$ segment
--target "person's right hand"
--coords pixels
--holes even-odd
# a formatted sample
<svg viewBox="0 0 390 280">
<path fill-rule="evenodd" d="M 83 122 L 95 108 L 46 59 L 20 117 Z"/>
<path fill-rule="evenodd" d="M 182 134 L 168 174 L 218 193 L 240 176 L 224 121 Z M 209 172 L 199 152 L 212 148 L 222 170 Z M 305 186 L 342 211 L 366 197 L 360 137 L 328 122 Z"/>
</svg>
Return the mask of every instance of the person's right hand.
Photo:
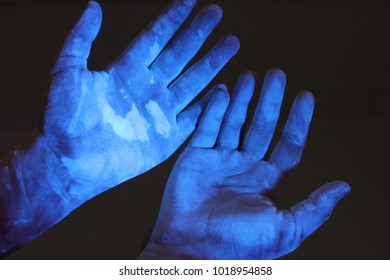
<svg viewBox="0 0 390 280">
<path fill-rule="evenodd" d="M 249 129 L 245 136 L 241 136 L 241 130 L 246 118 L 247 106 L 252 96 L 255 85 L 255 79 L 251 73 L 244 74 L 239 80 L 231 101 L 224 87 L 214 87 L 214 94 L 189 144 L 177 161 L 169 178 L 156 224 L 150 242 L 139 258 L 147 259 L 173 258 L 204 259 L 273 259 L 288 253 L 297 248 L 301 242 L 327 220 L 336 204 L 350 189 L 347 183 L 339 181 L 328 183 L 315 191 L 305 200 L 297 204 L 288 210 L 280 209 L 275 201 L 284 175 L 298 165 L 306 139 L 314 106 L 314 100 L 311 93 L 303 92 L 296 97 L 282 135 L 278 143 L 269 158 L 265 157 L 277 123 L 285 85 L 285 75 L 280 69 L 267 72 L 255 114 Z"/>
<path fill-rule="evenodd" d="M 217 5 L 208 5 L 168 44 L 195 5 L 195 0 L 174 1 L 151 25 L 134 40 L 118 59 L 101 71 L 90 71 L 86 66 L 92 42 L 97 35 L 101 22 L 101 10 L 97 2 L 91 1 L 84 13 L 68 37 L 53 70 L 43 136 L 47 141 L 47 146 L 52 149 L 66 168 L 75 184 L 69 187 L 70 195 L 87 199 L 105 190 L 140 174 L 159 164 L 172 154 L 187 138 L 192 132 L 207 100 L 203 100 L 185 110 L 184 109 L 207 85 L 225 64 L 239 49 L 238 39 L 231 35 L 224 38 L 208 53 L 199 61 L 186 71 L 181 72 L 197 52 L 221 18 L 223 12 Z"/>
<path fill-rule="evenodd" d="M 239 49 L 238 39 L 233 36 L 225 37 L 199 61 L 183 72 L 184 68 L 197 52 L 221 18 L 222 12 L 218 6 L 210 5 L 202 10 L 174 37 L 180 27 L 196 4 L 196 0 L 179 0 L 172 3 L 144 32 L 140 34 L 118 58 L 104 69 L 97 71 L 88 70 L 87 63 L 92 43 L 98 33 L 102 18 L 101 7 L 92 0 L 67 38 L 52 72 L 48 103 L 45 114 L 43 131 L 28 148 L 8 152 L 8 156 L 0 158 L 0 254 L 6 254 L 38 236 L 82 204 L 96 195 L 152 168 L 166 159 L 183 143 L 192 132 L 208 100 L 207 95 L 189 108 L 184 109 L 207 85 L 219 71 Z M 111 42 L 105 42 L 108 47 Z"/>
</svg>

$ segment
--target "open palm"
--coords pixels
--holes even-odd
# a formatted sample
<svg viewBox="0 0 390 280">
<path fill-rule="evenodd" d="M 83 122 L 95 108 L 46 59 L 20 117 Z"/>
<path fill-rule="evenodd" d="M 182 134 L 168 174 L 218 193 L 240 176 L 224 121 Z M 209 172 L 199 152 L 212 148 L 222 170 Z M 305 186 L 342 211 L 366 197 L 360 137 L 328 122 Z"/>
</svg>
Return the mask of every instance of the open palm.
<svg viewBox="0 0 390 280">
<path fill-rule="evenodd" d="M 92 42 L 97 35 L 101 22 L 101 10 L 98 4 L 92 1 L 88 4 L 87 8 L 66 41 L 53 70 L 48 105 L 45 116 L 44 136 L 65 167 L 76 184 L 69 189 L 71 195 L 90 197 L 148 170 L 165 160 L 184 142 L 194 129 L 199 116 L 208 100 L 207 96 L 187 109 L 183 110 L 203 88 L 207 85 L 223 66 L 237 51 L 239 47 L 238 40 L 233 36 L 228 36 L 223 39 L 199 61 L 182 74 L 183 69 L 197 52 L 222 16 L 220 8 L 214 5 L 207 6 L 167 45 L 177 30 L 187 17 L 195 5 L 196 1 L 176 1 L 139 36 L 134 40 L 118 59 L 102 71 L 89 71 L 86 66 Z"/>
<path fill-rule="evenodd" d="M 284 74 L 278 70 L 272 70 L 266 75 L 260 99 L 251 126 L 241 142 L 241 128 L 246 118 L 247 106 L 253 93 L 255 82 L 251 73 L 244 74 L 238 82 L 232 99 L 229 104 L 229 96 L 223 87 L 215 88 L 213 96 L 189 145 L 182 154 L 175 165 L 169 179 L 156 225 L 150 243 L 141 257 L 148 258 L 174 258 L 227 259 L 269 259 L 279 257 L 292 251 L 327 219 L 338 201 L 349 190 L 349 186 L 342 182 L 328 183 L 311 194 L 308 199 L 297 204 L 288 210 L 280 210 L 273 199 L 286 172 L 296 167 L 300 160 L 314 106 L 314 101 L 311 93 L 305 92 L 298 95 L 292 108 L 281 139 L 268 159 L 264 158 L 273 135 L 278 117 L 285 84 Z"/>
</svg>

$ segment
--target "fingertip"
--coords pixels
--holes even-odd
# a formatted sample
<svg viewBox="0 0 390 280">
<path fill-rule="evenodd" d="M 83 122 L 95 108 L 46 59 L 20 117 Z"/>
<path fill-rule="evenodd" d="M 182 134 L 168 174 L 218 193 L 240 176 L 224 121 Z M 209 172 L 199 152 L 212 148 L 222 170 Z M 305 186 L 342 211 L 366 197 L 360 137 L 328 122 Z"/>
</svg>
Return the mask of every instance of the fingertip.
<svg viewBox="0 0 390 280">
<path fill-rule="evenodd" d="M 300 92 L 297 97 L 298 97 L 305 100 L 305 102 L 309 104 L 313 107 L 314 107 L 315 103 L 315 99 L 313 93 L 307 90 L 303 90 L 305 91 Z"/>
<path fill-rule="evenodd" d="M 223 11 L 221 7 L 215 4 L 209 4 L 204 8 L 206 12 L 210 14 L 210 16 L 211 16 L 218 21 L 222 18 L 223 14 Z"/>
<path fill-rule="evenodd" d="M 339 180 L 335 181 L 334 181 L 327 184 L 332 190 L 330 194 L 331 195 L 335 196 L 339 196 L 339 199 L 343 198 L 346 195 L 351 191 L 351 187 L 350 186 L 347 182 Z"/>
<path fill-rule="evenodd" d="M 286 84 L 286 76 L 282 70 L 275 68 L 268 70 L 265 74 L 261 91 L 261 95 L 259 101 L 263 100 L 267 100 L 267 104 L 275 104 L 280 108 L 282 100 L 284 95 L 284 91 Z M 271 105 L 270 109 L 273 110 L 273 108 Z"/>
<path fill-rule="evenodd" d="M 192 7 L 194 7 L 197 3 L 199 1 L 195 0 L 180 0 L 180 2 L 187 6 Z"/>
<path fill-rule="evenodd" d="M 240 48 L 240 42 L 237 36 L 230 34 L 229 34 L 222 39 L 224 44 L 230 47 L 230 48 L 235 54 Z"/>
<path fill-rule="evenodd" d="M 335 207 L 339 200 L 341 200 L 347 194 L 350 192 L 350 188 L 349 184 L 343 181 L 333 181 L 325 184 L 317 190 L 309 197 L 312 201 L 316 201 L 321 204 L 325 203 L 326 207 L 326 208 L 330 208 L 330 211 Z"/>
<path fill-rule="evenodd" d="M 87 5 L 91 7 L 93 7 L 100 8 L 100 4 L 96 1 L 95 0 L 91 0 L 89 1 L 88 1 Z"/>
<path fill-rule="evenodd" d="M 254 91 L 256 86 L 256 80 L 255 73 L 252 71 L 247 71 L 243 72 L 239 77 L 233 92 L 233 99 L 234 99 L 233 103 L 238 102 L 237 104 L 243 105 L 246 107 L 252 97 Z"/>
<path fill-rule="evenodd" d="M 340 181 L 343 187 L 344 193 L 346 194 L 350 193 L 352 189 L 349 183 L 348 183 L 344 181 Z"/>
<path fill-rule="evenodd" d="M 247 76 L 255 76 L 256 72 L 252 70 L 248 69 L 246 70 L 244 70 L 241 75 L 244 76 L 244 75 Z"/>
<path fill-rule="evenodd" d="M 302 120 L 307 127 L 310 123 L 312 119 L 313 114 L 315 105 L 315 102 L 314 97 L 312 93 L 308 91 L 303 91 L 297 95 L 294 101 L 293 107 L 292 107 L 291 111 L 294 115 L 299 116 L 300 120 Z"/>
<path fill-rule="evenodd" d="M 93 1 L 89 1 L 83 13 L 79 19 L 73 31 L 74 31 L 82 36 L 90 43 L 95 39 L 98 33 L 101 26 L 102 18 L 102 10 L 100 5 L 98 2 L 91 0 Z"/>
<path fill-rule="evenodd" d="M 51 73 L 55 73 L 63 69 L 76 66 L 83 69 L 87 68 L 87 62 L 91 47 L 100 29 L 102 20 L 102 13 L 100 5 L 95 1 L 89 1 L 74 26 L 72 30 L 68 35 L 66 39 Z"/>
<path fill-rule="evenodd" d="M 224 84 L 218 84 L 214 86 L 213 89 L 215 91 L 227 91 L 227 86 Z"/>
<path fill-rule="evenodd" d="M 222 118 L 226 111 L 229 103 L 230 101 L 230 96 L 226 89 L 224 85 L 217 85 L 212 93 L 212 95 L 210 101 L 208 105 L 208 111 L 213 112 L 212 114 L 215 116 L 220 116 L 217 118 Z"/>
<path fill-rule="evenodd" d="M 230 99 L 230 96 L 227 90 L 226 85 L 222 84 L 216 86 L 216 90 L 214 94 L 216 101 L 226 103 L 226 104 L 229 103 Z"/>
<path fill-rule="evenodd" d="M 90 0 L 87 5 L 87 9 L 94 13 L 94 16 L 101 19 L 102 17 L 102 10 L 100 5 L 97 1 L 91 0 Z"/>
<path fill-rule="evenodd" d="M 260 77 L 258 73 L 252 70 L 247 70 L 243 72 L 245 73 L 243 74 L 250 75 L 251 75 L 251 79 L 253 79 L 254 86 L 255 88 L 256 84 L 258 84 L 260 80 Z"/>
<path fill-rule="evenodd" d="M 224 92 L 226 93 L 228 92 L 227 88 L 225 84 L 218 84 L 216 85 L 208 91 L 206 95 L 209 96 L 208 99 L 209 104 L 213 99 L 215 99 L 214 95 L 218 95 Z M 219 97 L 217 98 L 225 99 L 225 97 L 223 96 Z"/>
<path fill-rule="evenodd" d="M 280 83 L 284 86 L 286 85 L 286 83 L 287 79 L 285 74 L 284 71 L 278 68 L 271 68 L 266 72 L 266 76 L 267 78 L 271 78 L 278 81 Z"/>
<path fill-rule="evenodd" d="M 245 82 L 245 83 L 256 84 L 257 78 L 257 73 L 251 70 L 246 70 L 240 75 L 239 80 L 241 80 Z"/>
</svg>

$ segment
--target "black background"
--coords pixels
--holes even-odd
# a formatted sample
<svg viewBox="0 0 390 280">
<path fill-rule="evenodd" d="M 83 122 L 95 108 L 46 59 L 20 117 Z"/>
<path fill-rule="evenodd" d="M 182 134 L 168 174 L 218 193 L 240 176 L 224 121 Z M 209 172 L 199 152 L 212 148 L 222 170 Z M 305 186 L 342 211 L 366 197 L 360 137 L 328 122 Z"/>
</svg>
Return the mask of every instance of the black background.
<svg viewBox="0 0 390 280">
<path fill-rule="evenodd" d="M 285 70 L 288 81 L 276 141 L 294 98 L 299 91 L 307 89 L 315 93 L 316 109 L 302 161 L 286 191 L 282 206 L 287 207 L 303 199 L 314 189 L 331 180 L 341 179 L 351 183 L 352 191 L 338 206 L 329 220 L 294 252 L 283 259 L 390 259 L 390 221 L 389 146 L 390 16 L 390 4 L 382 1 L 270 1 L 228 0 L 211 2 L 220 5 L 224 11 L 223 20 L 200 52 L 201 56 L 224 35 L 231 33 L 240 37 L 241 50 L 212 83 L 224 82 L 232 89 L 239 74 L 250 68 L 258 73 L 260 82 L 267 68 L 277 67 Z M 0 148 L 4 150 L 24 141 L 40 125 L 44 109 L 50 70 L 65 37 L 85 7 L 86 1 L 0 1 Z M 167 161 L 147 173 L 108 191 L 83 205 L 39 238 L 10 255 L 8 259 L 121 259 L 136 258 L 147 240 L 154 223 L 165 183 L 180 150 Z M 169 1 L 141 1 L 100 1 L 103 11 L 103 26 L 94 44 L 89 63 L 89 69 L 101 69 L 111 62 L 150 21 L 162 11 Z M 201 0 L 196 10 L 210 2 Z"/>
</svg>

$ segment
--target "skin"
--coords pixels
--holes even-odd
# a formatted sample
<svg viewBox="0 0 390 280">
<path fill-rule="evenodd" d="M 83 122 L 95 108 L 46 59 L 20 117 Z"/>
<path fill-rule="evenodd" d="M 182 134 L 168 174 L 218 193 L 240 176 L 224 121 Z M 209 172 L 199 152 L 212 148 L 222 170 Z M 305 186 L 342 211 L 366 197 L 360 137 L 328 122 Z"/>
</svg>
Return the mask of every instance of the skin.
<svg viewBox="0 0 390 280">
<path fill-rule="evenodd" d="M 197 52 L 221 18 L 222 12 L 218 6 L 210 5 L 201 10 L 177 35 L 177 30 L 186 19 L 196 4 L 195 0 L 179 0 L 174 2 L 132 42 L 117 59 L 101 71 L 90 71 L 86 66 L 92 43 L 98 33 L 102 19 L 102 12 L 98 3 L 91 1 L 67 38 L 52 71 L 48 103 L 45 113 L 43 131 L 29 147 L 9 152 L 0 159 L 0 254 L 9 252 L 38 236 L 60 220 L 81 204 L 99 194 L 154 167 L 166 159 L 184 142 L 194 129 L 200 115 L 209 100 L 209 94 L 185 110 L 186 106 L 201 92 L 219 71 L 239 49 L 238 39 L 230 35 L 223 38 L 202 58 L 184 72 L 181 72 Z"/>
<path fill-rule="evenodd" d="M 53 70 L 53 78 L 46 115 L 44 136 L 68 169 L 72 177 L 102 189 L 107 189 L 148 170 L 165 160 L 184 142 L 195 127 L 202 105 L 198 104 L 190 109 L 183 111 L 190 101 L 205 87 L 221 68 L 238 50 L 238 42 L 235 37 L 229 36 L 223 39 L 201 60 L 180 76 L 181 71 L 196 53 L 212 30 L 221 18 L 221 9 L 216 6 L 206 6 L 164 51 L 163 49 L 195 5 L 195 1 L 176 1 L 124 51 L 118 59 L 102 71 L 88 71 L 85 66 L 92 40 L 96 37 L 101 21 L 101 10 L 96 2 L 91 2 L 68 38 Z M 196 77 L 197 85 L 192 83 Z"/>
<path fill-rule="evenodd" d="M 245 73 L 240 77 L 231 100 L 224 86 L 214 87 L 212 98 L 190 143 L 178 159 L 169 178 L 156 224 L 150 242 L 140 256 L 142 259 L 274 259 L 295 250 L 301 242 L 327 220 L 338 201 L 351 189 L 347 183 L 339 181 L 327 183 L 315 191 L 305 200 L 298 203 L 290 209 L 279 209 L 276 201 L 280 193 L 280 188 L 286 173 L 294 169 L 299 163 L 307 136 L 314 107 L 314 98 L 310 92 L 302 92 L 296 98 L 291 110 L 281 138 L 269 157 L 265 156 L 274 133 L 280 110 L 286 79 L 282 70 L 273 69 L 266 74 L 259 101 L 249 129 L 244 136 L 241 132 L 246 117 L 247 107 L 255 87 L 255 79 L 252 73 Z"/>
</svg>

